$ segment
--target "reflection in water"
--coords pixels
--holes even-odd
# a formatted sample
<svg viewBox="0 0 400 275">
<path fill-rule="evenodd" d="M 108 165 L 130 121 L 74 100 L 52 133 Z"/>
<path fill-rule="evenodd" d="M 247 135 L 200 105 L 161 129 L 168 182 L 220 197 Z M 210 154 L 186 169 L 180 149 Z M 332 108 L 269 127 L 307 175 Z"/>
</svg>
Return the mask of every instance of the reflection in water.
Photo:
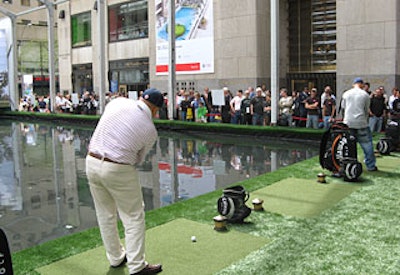
<svg viewBox="0 0 400 275">
<path fill-rule="evenodd" d="M 4 229 L 8 237 L 13 252 L 65 235 L 77 232 L 97 225 L 95 213 L 85 173 L 85 160 L 88 145 L 93 129 L 64 128 L 38 124 L 28 124 L 2 121 L 0 125 L 0 227 Z M 242 180 L 275 170 L 281 167 L 315 156 L 318 152 L 318 148 L 305 145 L 299 150 L 299 144 L 281 143 L 271 141 L 265 142 L 248 137 L 241 137 L 228 141 L 214 136 L 201 138 L 185 135 L 169 135 L 160 131 L 158 142 L 146 157 L 145 162 L 139 166 L 139 180 L 142 186 L 146 210 L 154 209 L 219 189 Z"/>
</svg>

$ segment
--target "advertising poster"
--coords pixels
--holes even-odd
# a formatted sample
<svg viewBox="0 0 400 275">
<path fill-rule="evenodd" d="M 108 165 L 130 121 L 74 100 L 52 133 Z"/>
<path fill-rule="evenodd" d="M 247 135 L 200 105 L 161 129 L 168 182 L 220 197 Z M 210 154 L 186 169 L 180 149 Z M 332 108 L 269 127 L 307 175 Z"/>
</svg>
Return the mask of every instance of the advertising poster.
<svg viewBox="0 0 400 275">
<path fill-rule="evenodd" d="M 213 13 L 213 4 L 212 0 L 192 0 L 190 1 L 177 1 L 175 16 L 175 27 L 176 41 L 175 45 L 176 59 L 176 74 L 193 74 L 214 73 L 214 39 L 213 34 L 214 30 Z M 168 74 L 169 55 L 168 44 L 168 0 L 155 0 L 156 19 L 155 26 L 156 32 L 156 75 L 164 75 Z"/>
</svg>

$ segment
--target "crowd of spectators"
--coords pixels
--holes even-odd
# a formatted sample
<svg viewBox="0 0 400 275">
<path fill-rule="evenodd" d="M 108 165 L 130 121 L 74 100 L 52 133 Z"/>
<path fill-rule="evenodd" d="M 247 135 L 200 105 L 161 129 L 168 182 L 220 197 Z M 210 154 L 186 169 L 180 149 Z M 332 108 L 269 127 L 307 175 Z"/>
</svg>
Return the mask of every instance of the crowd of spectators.
<svg viewBox="0 0 400 275">
<path fill-rule="evenodd" d="M 235 94 L 227 87 L 223 87 L 224 101 L 224 105 L 220 106 L 213 104 L 212 93 L 209 88 L 205 88 L 202 93 L 191 90 L 187 91 L 181 89 L 176 95 L 176 117 L 173 119 L 186 121 L 214 122 L 251 125 L 256 125 L 271 126 L 271 91 L 266 89 L 265 84 L 256 88 L 249 87 L 245 90 L 238 89 Z M 336 103 L 336 95 L 330 85 L 326 85 L 321 92 L 316 88 L 303 87 L 303 90 L 296 90 L 290 91 L 284 87 L 279 90 L 278 109 L 278 118 L 277 125 L 281 126 L 296 127 L 303 127 L 317 129 L 328 129 L 335 121 L 340 120 L 340 102 Z M 383 86 L 377 87 L 374 91 L 370 91 L 370 83 L 365 83 L 364 89 L 370 96 L 370 114 L 369 125 L 372 132 L 382 132 L 388 119 L 400 119 L 400 94 L 398 87 L 392 88 L 392 96 L 388 97 Z M 204 105 L 206 110 L 198 114 L 198 108 L 199 104 L 196 102 L 201 102 L 202 106 Z"/>
<path fill-rule="evenodd" d="M 59 92 L 56 94 L 54 112 L 57 113 L 85 114 L 90 115 L 94 115 L 98 113 L 98 108 L 99 104 L 97 96 L 94 92 L 90 92 L 86 91 L 80 96 L 77 94 L 64 94 Z M 25 96 L 20 99 L 18 110 L 21 111 L 35 112 L 50 113 L 51 107 L 50 95 L 42 96 L 35 95 L 33 96 Z M 72 98 L 73 95 L 76 98 Z"/>
<path fill-rule="evenodd" d="M 247 125 L 258 125 L 267 126 L 271 125 L 271 92 L 263 85 L 255 88 L 249 87 L 245 90 L 237 89 L 234 94 L 228 87 L 223 87 L 224 105 L 213 105 L 212 91 L 207 87 L 203 89 L 202 93 L 194 90 L 179 90 L 175 96 L 175 109 L 174 120 L 189 121 L 204 123 L 227 123 Z M 301 90 L 290 91 L 284 87 L 279 90 L 277 126 L 304 127 L 317 129 L 322 128 L 328 129 L 332 123 L 336 120 L 340 105 L 336 100 L 335 94 L 330 85 L 326 85 L 322 92 L 315 88 L 305 87 Z M 366 82 L 363 89 L 369 94 L 371 99 L 369 124 L 372 132 L 378 132 L 382 131 L 388 118 L 400 119 L 400 109 L 399 89 L 394 87 L 390 96 L 386 94 L 383 86 L 377 87 L 374 91 L 370 91 L 370 83 Z M 99 104 L 97 93 L 85 91 L 82 95 L 56 93 L 54 112 L 59 113 L 85 114 L 92 115 L 98 114 Z M 49 96 L 26 96 L 20 99 L 19 111 L 50 112 L 50 103 Z M 168 95 L 164 92 L 165 102 L 164 107 L 160 109 L 159 119 L 168 119 Z M 104 96 L 106 104 L 115 97 L 128 95 L 108 93 Z"/>
<path fill-rule="evenodd" d="M 234 95 L 228 87 L 223 87 L 224 105 L 218 105 L 213 104 L 212 92 L 206 87 L 202 93 L 192 90 L 187 91 L 183 90 L 178 91 L 175 99 L 176 117 L 173 119 L 185 121 L 214 122 L 238 124 L 267 126 L 271 125 L 271 91 L 266 89 L 265 85 L 254 88 L 249 86 L 245 91 L 237 89 Z M 336 114 L 336 105 L 335 98 L 330 86 L 326 86 L 323 94 L 319 94 L 316 88 L 309 90 L 307 86 L 301 91 L 289 91 L 285 88 L 280 88 L 278 107 L 279 114 L 277 124 L 281 126 L 298 127 L 320 128 L 324 127 L 328 128 L 329 124 L 333 122 Z M 199 106 L 205 106 L 201 111 L 199 114 Z"/>
</svg>

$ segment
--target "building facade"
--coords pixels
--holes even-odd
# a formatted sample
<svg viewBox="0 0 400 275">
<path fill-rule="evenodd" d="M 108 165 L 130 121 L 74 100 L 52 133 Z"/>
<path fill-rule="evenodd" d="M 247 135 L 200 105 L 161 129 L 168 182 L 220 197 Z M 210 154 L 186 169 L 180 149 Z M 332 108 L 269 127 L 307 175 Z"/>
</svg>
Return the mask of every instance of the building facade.
<svg viewBox="0 0 400 275">
<path fill-rule="evenodd" d="M 1 10 L 7 11 L 13 14 L 19 14 L 15 21 L 17 62 L 18 72 L 17 80 L 18 82 L 17 89 L 22 90 L 23 75 L 31 75 L 33 80 L 33 88 L 38 93 L 48 93 L 49 60 L 48 56 L 47 21 L 47 16 L 45 7 L 41 2 L 25 0 L 23 1 L 2 1 L 0 4 L 0 29 L 4 34 L 5 40 L 9 40 L 5 37 L 10 37 L 10 34 L 5 33 L 11 31 L 9 20 Z M 10 54 L 12 47 L 12 41 L 4 41 L 7 49 L 3 56 L 0 57 L 5 64 L 8 63 L 7 58 Z M 26 9 L 32 9 L 31 13 L 23 14 Z M 7 71 L 1 68 L 1 75 Z M 9 79 L 6 76 L 6 81 Z M 7 83 L 2 83 L 6 85 Z"/>
<path fill-rule="evenodd" d="M 388 94 L 392 87 L 400 85 L 400 67 L 398 59 L 400 45 L 399 10 L 400 0 L 361 1 L 357 0 L 279 0 L 279 86 L 285 86 L 291 89 L 301 89 L 305 86 L 321 89 L 329 83 L 339 94 L 351 86 L 352 78 L 361 76 L 373 86 L 384 85 Z M 116 92 L 141 91 L 149 85 L 168 92 L 168 77 L 165 56 L 166 42 L 161 33 L 167 26 L 168 0 L 149 1 L 145 0 L 105 0 L 103 41 L 100 41 L 100 26 L 98 1 L 70 0 L 57 5 L 58 62 L 59 90 L 65 93 L 81 93 L 85 90 L 99 92 L 100 82 L 105 81 L 106 90 Z M 177 61 L 176 88 L 202 90 L 205 86 L 215 90 L 227 86 L 232 90 L 265 84 L 269 89 L 271 80 L 271 29 L 270 1 L 258 0 L 175 0 L 177 11 L 187 7 L 194 10 L 192 21 L 186 25 L 177 19 L 177 24 L 191 30 L 189 36 L 180 42 L 177 36 Z M 104 58 L 106 79 L 102 79 L 102 74 L 99 70 L 101 43 L 105 50 Z"/>
</svg>

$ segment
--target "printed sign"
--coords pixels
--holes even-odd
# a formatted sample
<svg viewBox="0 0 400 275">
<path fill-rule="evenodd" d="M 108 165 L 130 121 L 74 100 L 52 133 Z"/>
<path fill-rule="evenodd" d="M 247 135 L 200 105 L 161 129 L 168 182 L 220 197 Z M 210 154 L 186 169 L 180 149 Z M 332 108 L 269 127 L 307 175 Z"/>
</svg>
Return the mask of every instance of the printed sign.
<svg viewBox="0 0 400 275">
<path fill-rule="evenodd" d="M 223 90 L 211 90 L 211 93 L 213 105 L 219 106 L 223 106 L 225 105 L 225 101 L 224 92 Z"/>
<path fill-rule="evenodd" d="M 213 13 L 213 0 L 191 0 L 184 4 L 180 3 L 176 8 L 175 15 L 175 32 L 176 40 L 175 44 L 176 60 L 176 74 L 191 74 L 214 73 L 214 58 Z M 155 22 L 156 28 L 156 75 L 164 75 L 168 74 L 169 55 L 168 32 L 168 0 L 158 0 L 154 2 L 156 6 Z"/>
<path fill-rule="evenodd" d="M 136 91 L 129 91 L 128 94 L 128 98 L 130 99 L 137 100 L 138 98 L 138 92 Z"/>
</svg>

